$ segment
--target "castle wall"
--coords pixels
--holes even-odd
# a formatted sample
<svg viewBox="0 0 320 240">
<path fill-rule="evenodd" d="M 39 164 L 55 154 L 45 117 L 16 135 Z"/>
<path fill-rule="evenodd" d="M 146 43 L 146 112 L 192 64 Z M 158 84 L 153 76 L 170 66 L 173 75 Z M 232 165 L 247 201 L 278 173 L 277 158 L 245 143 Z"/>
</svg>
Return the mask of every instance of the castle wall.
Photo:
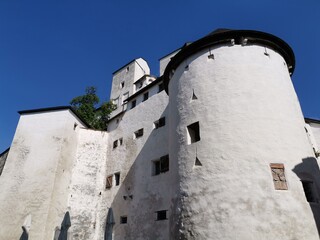
<svg viewBox="0 0 320 240">
<path fill-rule="evenodd" d="M 71 179 L 72 164 L 77 143 L 77 130 L 74 130 L 74 122 L 81 126 L 82 125 L 69 110 L 59 111 L 45 112 L 25 114 L 21 115 L 13 141 L 1 179 L 0 189 L 1 193 L 0 198 L 1 203 L 0 208 L 1 215 L 0 222 L 1 228 L 0 235 L 0 239 L 12 240 L 20 237 L 22 233 L 21 226 L 26 226 L 29 231 L 29 239 L 52 239 L 54 232 L 53 226 L 60 225 L 67 206 L 68 187 Z"/>
<path fill-rule="evenodd" d="M 71 227 L 69 230 L 73 240 L 91 239 L 92 240 L 104 238 L 97 238 L 98 233 L 105 222 L 103 221 L 102 225 L 99 221 L 99 214 L 104 214 L 104 213 L 100 206 L 103 192 L 105 191 L 105 174 L 108 140 L 108 136 L 107 132 L 85 129 L 80 129 L 77 150 L 75 154 L 76 158 L 72 167 L 72 178 L 68 198 L 68 208 L 70 212 L 71 220 Z"/>
<path fill-rule="evenodd" d="M 312 166 L 317 166 L 312 149 L 305 134 L 303 117 L 291 81 L 286 64 L 281 55 L 271 49 L 256 45 L 245 45 L 210 47 L 214 58 L 208 58 L 209 49 L 203 50 L 185 59 L 176 69 L 169 83 L 169 106 L 170 124 L 169 135 L 170 155 L 178 170 L 180 185 L 179 189 L 181 200 L 179 207 L 182 212 L 176 211 L 175 221 L 180 227 L 173 226 L 175 233 L 171 239 L 319 239 L 315 222 L 314 211 L 306 200 L 301 181 L 301 172 L 313 171 Z M 269 166 L 273 163 L 284 164 L 286 182 L 289 190 L 275 190 L 272 172 Z M 188 126 L 199 121 L 200 133 L 200 141 L 188 142 Z M 197 158 L 203 166 L 194 164 Z M 319 186 L 318 180 L 314 183 Z"/>
<path fill-rule="evenodd" d="M 105 205 L 102 211 L 105 214 L 101 222 L 105 221 L 107 210 L 110 206 L 113 210 L 115 222 L 113 229 L 114 239 L 168 239 L 169 231 L 170 217 L 172 209 L 172 203 L 175 196 L 173 189 L 167 187 L 175 183 L 173 172 L 171 168 L 171 159 L 170 164 L 169 171 L 154 176 L 153 167 L 153 161 L 159 160 L 160 157 L 168 154 L 168 144 L 167 140 L 168 132 L 168 117 L 167 109 L 168 97 L 164 91 L 150 95 L 149 99 L 139 104 L 134 108 L 126 112 L 116 125 L 116 118 L 110 123 L 111 127 L 109 129 L 108 156 L 106 170 L 106 177 L 113 176 L 113 186 L 109 189 L 105 189 L 103 193 L 102 201 Z M 167 210 L 167 220 L 156 221 L 156 212 L 160 210 Z M 166 117 L 166 124 L 162 127 L 155 129 L 153 123 L 162 117 Z M 134 132 L 143 128 L 143 136 L 136 138 L 134 136 Z M 116 173 L 120 173 L 120 184 L 116 186 L 114 175 Z M 120 216 L 127 216 L 127 224 L 120 224 Z M 119 140 L 121 137 L 124 140 L 121 146 L 119 142 L 117 147 L 113 147 L 114 141 Z M 159 87 L 156 85 L 150 89 L 150 93 L 156 93 Z"/>
</svg>

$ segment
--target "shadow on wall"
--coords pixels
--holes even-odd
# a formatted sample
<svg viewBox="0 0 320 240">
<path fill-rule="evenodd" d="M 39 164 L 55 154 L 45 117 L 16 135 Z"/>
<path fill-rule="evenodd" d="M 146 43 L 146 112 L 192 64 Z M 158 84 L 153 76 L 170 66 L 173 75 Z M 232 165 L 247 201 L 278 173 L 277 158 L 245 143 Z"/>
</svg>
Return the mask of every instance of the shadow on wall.
<svg viewBox="0 0 320 240">
<path fill-rule="evenodd" d="M 292 170 L 300 179 L 305 193 L 306 199 L 308 202 L 312 211 L 317 229 L 320 237 L 320 172 L 318 164 L 316 158 L 312 157 L 302 159 L 302 163 L 295 166 Z"/>
</svg>

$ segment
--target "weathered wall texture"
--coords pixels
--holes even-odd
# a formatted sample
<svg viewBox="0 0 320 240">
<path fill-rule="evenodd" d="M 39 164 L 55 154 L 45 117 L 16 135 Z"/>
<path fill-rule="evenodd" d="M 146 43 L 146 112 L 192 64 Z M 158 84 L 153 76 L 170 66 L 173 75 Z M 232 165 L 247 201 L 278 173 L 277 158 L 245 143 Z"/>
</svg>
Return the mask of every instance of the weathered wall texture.
<svg viewBox="0 0 320 240">
<path fill-rule="evenodd" d="M 6 150 L 5 153 L 4 151 L 0 157 L 0 176 L 1 176 L 3 169 L 5 165 L 6 161 L 9 151 L 10 150 Z"/>
<path fill-rule="evenodd" d="M 73 164 L 72 169 L 72 178 L 68 198 L 68 208 L 70 212 L 72 225 L 70 231 L 73 236 L 72 240 L 93 239 L 91 240 L 103 238 L 96 238 L 97 231 L 101 230 L 98 216 L 100 213 L 100 200 L 102 197 L 102 192 L 105 191 L 105 184 L 104 180 L 106 163 L 108 140 L 107 132 L 95 131 L 96 130 L 81 129 L 79 135 L 78 146 L 76 154 L 76 160 Z"/>
<path fill-rule="evenodd" d="M 155 176 L 152 173 L 153 161 L 158 159 L 162 156 L 168 154 L 168 144 L 167 140 L 168 122 L 162 128 L 154 129 L 153 123 L 161 117 L 166 117 L 166 122 L 168 119 L 167 108 L 168 97 L 164 91 L 156 94 L 152 94 L 148 100 L 139 104 L 133 109 L 126 112 L 115 128 L 115 123 L 111 123 L 114 127 L 109 134 L 108 153 L 106 171 L 106 176 L 120 172 L 121 180 L 119 186 L 114 186 L 110 189 L 106 189 L 103 193 L 103 202 L 105 203 L 103 219 L 106 219 L 107 207 L 112 207 L 115 219 L 114 232 L 115 239 L 168 239 L 169 224 L 169 220 L 156 221 L 156 211 L 163 210 L 168 210 L 168 218 L 171 213 L 172 203 L 175 196 L 172 188 L 167 188 L 176 181 L 173 177 L 174 169 L 171 169 L 171 160 L 169 171 Z M 142 137 L 134 139 L 134 132 L 141 128 L 145 129 Z M 113 142 L 123 137 L 123 144 L 113 149 Z M 120 216 L 127 216 L 128 224 L 120 224 Z M 155 85 L 154 89 L 150 89 L 151 94 L 157 92 L 159 86 Z"/>
<path fill-rule="evenodd" d="M 209 49 L 204 50 L 186 59 L 176 70 L 169 84 L 169 105 L 170 125 L 169 134 L 170 156 L 179 171 L 180 180 L 181 214 L 177 209 L 175 221 L 180 222 L 180 228 L 172 225 L 176 234 L 171 239 L 302 239 L 319 239 L 312 210 L 306 200 L 301 182 L 301 172 L 310 172 L 312 164 L 318 166 L 304 128 L 304 121 L 294 89 L 284 60 L 281 55 L 271 49 L 252 45 L 235 45 L 211 48 L 214 58 L 208 58 Z M 284 163 L 288 190 L 275 190 L 269 163 Z M 201 141 L 187 145 L 187 126 L 199 120 Z M 202 166 L 195 166 L 196 157 L 201 161 Z M 192 101 L 193 92 L 198 98 Z M 265 55 L 266 50 L 270 56 Z"/>
<path fill-rule="evenodd" d="M 0 193 L 0 210 L 1 214 L 0 223 L 1 228 L 0 235 L 0 240 L 12 240 L 19 239 L 22 232 L 21 226 L 25 223 L 27 216 L 31 216 L 31 225 L 29 233 L 29 239 L 53 239 L 54 227 L 60 225 L 67 207 L 68 187 L 71 179 L 72 163 L 74 159 L 77 142 L 77 130 L 74 130 L 74 123 L 81 124 L 68 109 L 64 111 L 58 111 L 21 115 L 7 161 L 5 168 L 1 176 Z"/>
</svg>

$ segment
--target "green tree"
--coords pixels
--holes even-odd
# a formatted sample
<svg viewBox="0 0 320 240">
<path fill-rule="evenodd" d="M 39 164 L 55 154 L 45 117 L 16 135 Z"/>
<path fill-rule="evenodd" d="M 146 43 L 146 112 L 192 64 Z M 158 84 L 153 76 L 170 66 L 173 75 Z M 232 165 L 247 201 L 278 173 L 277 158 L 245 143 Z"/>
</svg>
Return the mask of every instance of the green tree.
<svg viewBox="0 0 320 240">
<path fill-rule="evenodd" d="M 111 113 L 115 109 L 115 105 L 111 102 L 100 102 L 100 100 L 96 93 L 96 87 L 91 86 L 86 88 L 85 94 L 74 98 L 71 100 L 70 104 L 81 118 L 89 124 L 92 128 L 100 130 L 105 130 L 107 127 L 107 123 Z"/>
</svg>

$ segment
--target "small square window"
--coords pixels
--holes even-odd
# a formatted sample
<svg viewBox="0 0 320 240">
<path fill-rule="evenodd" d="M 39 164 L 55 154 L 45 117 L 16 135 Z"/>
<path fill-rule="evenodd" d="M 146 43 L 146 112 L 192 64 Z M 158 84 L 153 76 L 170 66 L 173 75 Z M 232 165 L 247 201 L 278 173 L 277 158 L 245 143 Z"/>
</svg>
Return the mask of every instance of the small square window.
<svg viewBox="0 0 320 240">
<path fill-rule="evenodd" d="M 161 82 L 158 86 L 158 93 L 159 93 L 164 90 L 164 84 L 162 83 Z"/>
<path fill-rule="evenodd" d="M 159 210 L 161 211 L 157 211 L 156 214 L 156 219 L 157 221 L 162 220 L 167 220 L 167 211 L 169 210 Z"/>
<path fill-rule="evenodd" d="M 163 117 L 161 118 L 155 122 L 154 123 L 154 128 L 157 129 L 161 127 L 165 126 L 165 117 Z"/>
<path fill-rule="evenodd" d="M 200 137 L 199 122 L 196 122 L 192 124 L 188 126 L 187 125 L 188 137 L 188 144 L 190 144 L 195 142 L 200 141 Z"/>
<path fill-rule="evenodd" d="M 119 144 L 122 145 L 123 143 L 123 138 L 120 138 L 119 140 Z"/>
<path fill-rule="evenodd" d="M 131 103 L 131 109 L 135 108 L 136 106 L 136 100 L 133 100 Z"/>
<path fill-rule="evenodd" d="M 115 178 L 115 185 L 118 186 L 120 185 L 120 173 L 121 172 L 117 173 L 114 174 Z"/>
<path fill-rule="evenodd" d="M 112 184 L 113 176 L 111 175 L 107 177 L 106 182 L 106 189 L 108 189 L 112 187 Z"/>
<path fill-rule="evenodd" d="M 113 143 L 113 149 L 117 147 L 118 145 L 118 140 L 115 140 Z"/>
<path fill-rule="evenodd" d="M 127 224 L 127 216 L 121 216 L 120 219 L 120 224 Z"/>
<path fill-rule="evenodd" d="M 140 129 L 135 132 L 134 133 L 135 138 L 139 138 L 139 137 L 143 136 L 143 129 L 144 128 Z"/>
<path fill-rule="evenodd" d="M 169 155 L 164 155 L 166 156 L 162 156 L 159 160 L 153 161 L 153 175 L 160 175 L 158 174 L 163 173 L 169 171 Z"/>
<path fill-rule="evenodd" d="M 147 92 L 143 94 L 143 101 L 146 101 L 149 97 L 149 93 Z"/>
<path fill-rule="evenodd" d="M 287 190 L 288 188 L 287 184 L 284 170 L 284 166 L 283 164 L 273 163 L 271 164 L 270 164 L 273 180 L 275 189 L 278 190 Z"/>
</svg>

